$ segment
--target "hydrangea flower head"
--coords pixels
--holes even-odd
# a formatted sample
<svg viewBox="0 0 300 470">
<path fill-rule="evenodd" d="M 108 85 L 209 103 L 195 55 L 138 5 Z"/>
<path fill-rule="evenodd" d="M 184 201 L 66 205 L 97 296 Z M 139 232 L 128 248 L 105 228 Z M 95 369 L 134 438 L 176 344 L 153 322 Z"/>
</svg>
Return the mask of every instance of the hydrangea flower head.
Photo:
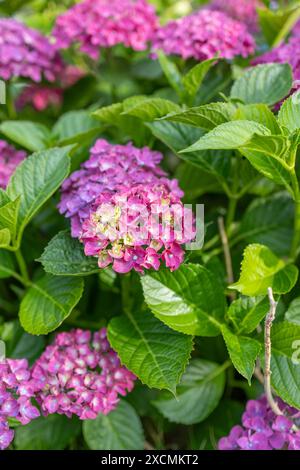
<svg viewBox="0 0 300 470">
<path fill-rule="evenodd" d="M 161 181 L 167 185 L 171 191 L 181 197 L 183 194 L 179 188 L 176 180 L 168 180 L 165 173 L 157 166 L 162 158 L 162 154 L 151 150 L 147 147 L 141 148 L 136 148 L 130 143 L 126 145 L 114 145 L 109 143 L 103 139 L 98 139 L 91 151 L 90 158 L 82 164 L 81 169 L 73 173 L 62 185 L 62 195 L 59 207 L 60 212 L 71 219 L 72 236 L 77 238 L 80 234 L 83 221 L 88 217 L 93 207 L 95 200 L 104 192 L 115 192 L 125 186 L 130 186 L 136 184 L 153 184 Z"/>
<path fill-rule="evenodd" d="M 35 363 L 32 369 L 32 377 L 41 383 L 40 388 L 35 397 L 42 411 L 46 415 L 54 413 L 63 414 L 69 417 L 76 415 L 81 419 L 95 419 L 99 413 L 107 414 L 117 406 L 119 399 L 119 395 L 124 396 L 134 387 L 135 376 L 120 364 L 118 356 L 111 348 L 107 339 L 106 328 L 93 334 L 89 331 L 76 329 L 69 332 L 59 333 L 56 337 L 54 343 L 48 346 L 41 356 Z"/>
<path fill-rule="evenodd" d="M 299 411 L 289 406 L 280 400 L 277 400 L 283 415 L 277 417 L 270 407 L 265 396 L 263 396 L 256 400 L 249 400 L 246 406 L 246 409 L 242 417 L 242 426 L 234 426 L 227 437 L 221 438 L 218 444 L 219 450 L 280 450 L 284 449 L 293 450 L 300 450 L 300 431 L 295 428 L 293 420 L 299 415 Z"/>
<path fill-rule="evenodd" d="M 27 360 L 23 359 L 16 360 L 8 359 L 0 361 L 0 449 L 2 450 L 8 447 L 12 441 L 14 436 L 13 430 L 9 428 L 8 419 L 13 418 L 17 420 L 23 425 L 27 424 L 32 420 L 38 417 L 40 413 L 37 407 L 33 405 L 32 400 L 41 384 L 33 378 L 29 369 Z"/>
<path fill-rule="evenodd" d="M 6 141 L 0 140 L 0 188 L 5 189 L 8 183 L 11 176 L 14 172 L 16 168 L 22 161 L 26 156 L 26 152 L 19 150 L 15 149 L 12 145 L 8 144 Z"/>
<path fill-rule="evenodd" d="M 47 38 L 37 31 L 28 27 L 15 19 L 4 18 L 0 18 L 0 78 L 7 80 L 20 77 L 30 79 L 34 82 L 40 83 L 43 79 L 49 82 L 54 82 L 61 73 L 63 66 L 62 60 L 54 47 Z"/>
<path fill-rule="evenodd" d="M 258 28 L 258 17 L 256 9 L 257 7 L 261 6 L 261 2 L 258 0 L 213 0 L 209 5 L 212 9 L 216 10 L 221 11 L 227 14 L 231 17 L 247 25 L 249 31 L 256 32 Z"/>
<path fill-rule="evenodd" d="M 178 55 L 185 59 L 193 58 L 199 61 L 215 57 L 218 53 L 220 57 L 231 59 L 239 55 L 246 57 L 253 53 L 255 48 L 255 43 L 253 38 L 244 24 L 233 19 L 224 13 L 207 9 L 203 9 L 186 17 L 171 21 L 157 31 L 153 45 L 153 50 L 162 50 L 168 55 Z"/>
<path fill-rule="evenodd" d="M 122 44 L 135 50 L 138 51 L 147 49 L 148 43 L 150 41 L 157 26 L 157 20 L 154 9 L 146 0 L 84 0 L 57 18 L 53 34 L 56 40 L 56 46 L 59 48 L 66 48 L 75 43 L 79 44 L 80 50 L 88 55 L 93 59 L 97 60 L 99 56 L 99 50 L 102 48 L 110 48 L 118 44 Z"/>
<path fill-rule="evenodd" d="M 158 270 L 162 261 L 172 271 L 178 268 L 183 261 L 184 253 L 181 245 L 190 241 L 195 237 L 192 213 L 184 207 L 179 197 L 174 194 L 162 183 L 156 184 L 140 184 L 130 188 L 126 187 L 116 193 L 103 193 L 95 202 L 95 208 L 82 226 L 81 240 L 84 244 L 86 256 L 97 256 L 99 268 L 103 268 L 111 264 L 115 272 L 126 273 L 133 269 L 142 273 L 146 269 L 152 268 Z"/>
</svg>

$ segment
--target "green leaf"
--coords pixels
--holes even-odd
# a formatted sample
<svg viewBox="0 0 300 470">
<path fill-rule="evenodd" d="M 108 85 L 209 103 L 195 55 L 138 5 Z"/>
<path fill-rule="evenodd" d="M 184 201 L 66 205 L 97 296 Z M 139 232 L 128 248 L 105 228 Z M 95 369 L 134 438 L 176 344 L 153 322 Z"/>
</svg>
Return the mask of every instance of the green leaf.
<svg viewBox="0 0 300 470">
<path fill-rule="evenodd" d="M 144 436 L 141 422 L 136 412 L 132 406 L 124 400 L 121 400 L 116 409 L 105 416 L 101 414 L 94 420 L 86 420 L 83 424 L 83 432 L 85 440 L 90 449 L 95 450 L 142 450 L 144 447 Z"/>
<path fill-rule="evenodd" d="M 216 408 L 223 394 L 225 383 L 225 375 L 224 371 L 225 367 L 209 361 L 201 359 L 193 359 L 188 367 L 177 390 L 177 398 L 172 397 L 169 393 L 165 392 L 161 393 L 158 399 L 153 402 L 154 406 L 167 418 L 173 422 L 189 425 L 201 422 Z"/>
<path fill-rule="evenodd" d="M 187 110 L 176 113 L 170 114 L 162 119 L 174 122 L 178 122 L 189 125 L 202 128 L 206 130 L 210 130 L 221 124 L 229 121 L 231 113 L 234 112 L 235 109 L 233 105 L 229 103 L 219 103 L 217 102 L 191 108 Z"/>
<path fill-rule="evenodd" d="M 49 243 L 45 249 L 39 260 L 42 264 L 46 272 L 58 276 L 84 276 L 99 272 L 97 261 L 94 257 L 86 256 L 84 253 L 83 247 L 79 240 L 71 237 L 70 233 L 63 231 L 57 234 Z"/>
<path fill-rule="evenodd" d="M 62 450 L 73 440 L 79 435 L 81 428 L 80 421 L 76 419 L 72 419 L 56 414 L 54 414 L 47 417 L 41 417 L 32 421 L 25 426 L 19 426 L 16 430 L 14 444 L 17 450 Z"/>
<path fill-rule="evenodd" d="M 10 231 L 6 228 L 2 229 L 0 229 L 0 248 L 6 247 L 9 246 L 11 240 L 11 236 Z"/>
<path fill-rule="evenodd" d="M 269 310 L 269 301 L 267 297 L 245 297 L 243 296 L 236 300 L 231 303 L 227 313 L 228 319 L 232 322 L 235 327 L 237 334 L 243 333 L 248 334 L 255 330 L 256 328 L 266 316 Z"/>
<path fill-rule="evenodd" d="M 268 246 L 273 252 L 279 256 L 288 256 L 293 236 L 294 208 L 294 204 L 290 195 L 284 192 L 280 192 L 269 197 L 263 198 L 258 198 L 253 201 L 246 210 L 242 218 L 238 236 L 239 240 L 245 240 L 246 243 L 258 243 Z"/>
<path fill-rule="evenodd" d="M 298 91 L 285 100 L 280 109 L 278 115 L 278 123 L 286 128 L 291 132 L 294 132 L 295 130 L 300 128 L 300 92 Z"/>
<path fill-rule="evenodd" d="M 31 151 L 37 151 L 45 149 L 50 140 L 51 136 L 50 130 L 42 124 L 28 121 L 7 121 L 0 124 L 0 129 L 1 133 L 11 140 L 15 142 L 21 146 Z"/>
<path fill-rule="evenodd" d="M 156 119 L 166 115 L 172 112 L 180 112 L 180 107 L 171 101 L 165 99 L 159 98 L 151 98 L 145 98 L 130 106 L 124 102 L 124 110 L 121 115 L 128 115 L 136 117 L 144 121 L 152 121 Z"/>
<path fill-rule="evenodd" d="M 7 193 L 11 200 L 14 200 L 21 196 L 20 206 L 18 216 L 18 234 L 20 238 L 25 227 L 43 205 L 55 192 L 69 173 L 70 163 L 68 155 L 70 147 L 55 148 L 36 153 L 30 156 L 20 164 L 11 178 L 7 189 Z"/>
<path fill-rule="evenodd" d="M 162 51 L 158 51 L 157 54 L 160 65 L 168 81 L 171 86 L 176 92 L 178 96 L 181 96 L 184 90 L 182 81 L 182 77 L 177 67 Z"/>
<path fill-rule="evenodd" d="M 72 277 L 57 277 L 46 274 L 43 278 L 32 284 L 21 302 L 19 315 L 22 326 L 28 333 L 37 335 L 46 334 L 54 330 L 67 318 L 82 296 L 84 284 L 82 278 Z"/>
<path fill-rule="evenodd" d="M 54 126 L 52 130 L 52 135 L 56 137 L 59 141 L 61 145 L 65 145 L 74 143 L 78 143 L 82 144 L 82 142 L 87 141 L 97 134 L 98 134 L 100 130 L 97 121 L 90 116 L 89 112 L 82 110 L 78 111 L 71 111 L 64 114 L 60 117 Z"/>
<path fill-rule="evenodd" d="M 263 104 L 251 104 L 247 105 L 240 105 L 236 111 L 233 119 L 242 120 L 246 120 L 258 122 L 270 130 L 271 134 L 275 135 L 277 134 L 281 134 L 281 130 L 279 125 L 274 115 L 267 105 Z"/>
<path fill-rule="evenodd" d="M 187 334 L 205 336 L 217 336 L 220 332 L 220 326 L 224 316 L 225 306 L 225 299 L 222 287 L 212 274 L 205 268 L 199 265 L 191 264 L 181 265 L 179 269 L 172 273 L 166 269 L 162 269 L 158 272 L 150 272 L 141 278 L 142 285 L 146 302 L 151 310 L 157 318 L 173 329 Z"/>
<path fill-rule="evenodd" d="M 241 77 L 235 81 L 231 90 L 230 98 L 239 100 L 246 104 L 257 103 L 262 103 L 271 106 L 278 102 L 288 95 L 292 87 L 293 79 L 292 70 L 289 64 L 270 63 L 255 66 L 247 69 Z"/>
<path fill-rule="evenodd" d="M 291 302 L 285 314 L 285 319 L 289 322 L 300 326 L 300 297 L 297 297 Z"/>
<path fill-rule="evenodd" d="M 182 81 L 184 87 L 189 101 L 193 102 L 198 91 L 206 75 L 214 63 L 216 63 L 216 58 L 211 58 L 213 59 L 208 59 L 203 61 L 191 68 L 183 78 Z"/>
<path fill-rule="evenodd" d="M 175 394 L 177 385 L 186 366 L 190 356 L 193 344 L 192 338 L 172 330 L 159 321 L 149 311 L 142 311 L 138 313 L 126 312 L 126 315 L 114 318 L 110 322 L 108 328 L 108 339 L 113 349 L 117 351 L 122 363 L 138 377 L 143 383 L 152 388 L 166 389 Z"/>
<path fill-rule="evenodd" d="M 222 328 L 222 332 L 225 343 L 231 360 L 234 366 L 240 374 L 248 380 L 249 385 L 251 385 L 251 379 L 254 371 L 256 359 L 261 349 L 260 343 L 254 339 L 248 337 L 235 335 L 224 325 Z"/>
<path fill-rule="evenodd" d="M 0 279 L 8 278 L 12 276 L 15 270 L 15 264 L 13 254 L 5 250 L 1 249 L 0 250 Z"/>
<path fill-rule="evenodd" d="M 114 123 L 116 119 L 118 119 L 120 115 L 123 111 L 123 104 L 121 103 L 115 103 L 106 107 L 102 107 L 98 110 L 92 113 L 92 117 L 101 121 L 109 124 L 113 124 Z"/>
<path fill-rule="evenodd" d="M 292 30 L 294 26 L 297 22 L 300 16 L 300 9 L 296 4 L 283 9 L 275 10 L 263 8 L 258 8 L 259 22 L 265 38 L 270 46 L 275 47 L 279 45 Z"/>
<path fill-rule="evenodd" d="M 250 139 L 254 136 L 254 134 L 266 136 L 270 134 L 270 131 L 262 125 L 254 121 L 240 120 L 241 121 L 235 120 L 236 121 L 227 122 L 219 125 L 199 139 L 199 140 L 189 147 L 183 150 L 182 152 L 193 152 L 201 150 L 224 149 L 237 149 L 247 144 Z"/>
<path fill-rule="evenodd" d="M 17 230 L 17 222 L 20 204 L 20 196 L 13 201 L 11 201 L 1 207 L 0 208 L 0 229 L 7 229 L 10 233 L 10 237 L 13 241 L 15 239 Z"/>
<path fill-rule="evenodd" d="M 229 287 L 238 291 L 245 295 L 250 296 L 266 295 L 268 287 L 272 287 L 274 294 L 284 294 L 290 291 L 296 283 L 298 276 L 298 270 L 296 266 L 290 264 L 286 265 L 284 261 L 280 259 L 269 250 L 266 246 L 257 244 L 251 244 L 245 249 L 241 268 L 241 272 L 239 281 Z"/>
</svg>

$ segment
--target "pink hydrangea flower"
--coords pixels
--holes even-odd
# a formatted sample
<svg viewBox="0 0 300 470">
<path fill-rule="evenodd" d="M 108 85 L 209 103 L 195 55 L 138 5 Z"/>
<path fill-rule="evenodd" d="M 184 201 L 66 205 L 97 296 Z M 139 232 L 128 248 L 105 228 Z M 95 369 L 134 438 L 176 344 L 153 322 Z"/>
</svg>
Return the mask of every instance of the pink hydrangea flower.
<svg viewBox="0 0 300 470">
<path fill-rule="evenodd" d="M 68 47 L 74 43 L 79 44 L 80 50 L 88 55 L 93 59 L 97 60 L 99 56 L 99 52 L 101 48 L 109 48 L 118 44 L 122 44 L 137 51 L 146 49 L 150 41 L 157 26 L 157 20 L 154 9 L 146 0 L 84 0 L 57 18 L 53 34 L 56 40 L 56 45 L 59 49 Z"/>
<path fill-rule="evenodd" d="M 14 434 L 13 430 L 9 428 L 8 418 L 14 418 L 24 425 L 36 418 L 40 415 L 38 408 L 32 403 L 32 399 L 40 386 L 39 382 L 32 377 L 27 360 L 23 359 L 17 360 L 8 359 L 0 361 L 0 450 L 7 448 L 13 440 Z"/>
<path fill-rule="evenodd" d="M 162 158 L 162 154 L 151 150 L 147 147 L 141 148 L 136 148 L 130 142 L 126 145 L 114 145 L 109 143 L 103 139 L 98 139 L 91 150 L 90 158 L 82 164 L 81 169 L 73 173 L 62 185 L 62 195 L 59 207 L 60 212 L 71 220 L 72 237 L 78 237 L 81 231 L 81 227 L 83 222 L 89 215 L 93 207 L 94 201 L 104 192 L 110 192 L 114 193 L 123 187 L 142 183 L 145 184 L 154 184 L 160 181 L 167 185 L 172 192 L 182 198 L 183 193 L 178 186 L 177 180 L 171 180 L 167 179 L 165 172 L 157 166 Z"/>
<path fill-rule="evenodd" d="M 28 78 L 35 82 L 39 83 L 44 79 L 50 82 L 54 82 L 61 73 L 63 67 L 63 63 L 59 55 L 54 47 L 47 38 L 37 31 L 28 27 L 15 19 L 4 18 L 0 18 L 0 78 L 7 80 L 20 77 L 24 78 Z"/>
<path fill-rule="evenodd" d="M 178 268 L 183 261 L 184 253 L 181 245 L 191 241 L 195 236 L 192 213 L 184 207 L 179 197 L 173 193 L 163 184 L 140 184 L 130 188 L 126 187 L 116 193 L 103 193 L 95 202 L 95 208 L 84 222 L 82 226 L 81 241 L 83 242 L 86 256 L 97 256 L 99 268 L 103 268 L 111 264 L 114 270 L 119 273 L 126 273 L 132 270 L 143 273 L 145 269 L 152 269 L 158 270 L 162 261 L 172 271 Z"/>
<path fill-rule="evenodd" d="M 105 328 L 93 334 L 89 331 L 75 330 L 58 334 L 53 344 L 49 346 L 35 363 L 32 369 L 32 377 L 40 383 L 40 388 L 35 397 L 42 411 L 46 415 L 54 413 L 63 414 L 69 417 L 76 415 L 81 419 L 95 419 L 99 413 L 106 414 L 115 409 L 119 401 L 119 395 L 124 396 L 134 387 L 135 376 L 121 365 L 117 353 L 112 350 L 107 339 Z"/>
<path fill-rule="evenodd" d="M 19 150 L 15 149 L 12 145 L 9 145 L 6 141 L 0 140 L 0 188 L 5 189 L 8 183 L 11 176 L 14 172 L 16 168 L 22 161 L 26 156 L 26 152 Z"/>
<path fill-rule="evenodd" d="M 252 32 L 256 32 L 258 29 L 258 17 L 257 13 L 256 8 L 262 6 L 262 3 L 258 0 L 213 0 L 209 5 L 210 8 L 216 10 L 221 11 L 227 14 L 231 17 L 247 25 L 248 29 Z"/>
<path fill-rule="evenodd" d="M 295 422 L 299 421 L 299 411 L 285 404 L 282 400 L 278 399 L 278 404 L 284 415 L 277 417 L 270 407 L 265 396 L 263 396 L 256 400 L 250 400 L 247 402 L 246 409 L 242 417 L 242 426 L 234 426 L 227 437 L 221 438 L 218 444 L 219 450 L 280 450 L 284 449 L 293 450 L 300 450 L 300 431 L 294 426 Z"/>
<path fill-rule="evenodd" d="M 244 24 L 231 18 L 222 12 L 203 9 L 186 17 L 171 21 L 157 31 L 153 46 L 154 51 L 161 49 L 168 55 L 177 55 L 186 59 L 193 58 L 199 61 L 214 57 L 218 53 L 220 57 L 231 59 L 239 55 L 246 57 L 254 53 L 256 43 Z"/>
</svg>

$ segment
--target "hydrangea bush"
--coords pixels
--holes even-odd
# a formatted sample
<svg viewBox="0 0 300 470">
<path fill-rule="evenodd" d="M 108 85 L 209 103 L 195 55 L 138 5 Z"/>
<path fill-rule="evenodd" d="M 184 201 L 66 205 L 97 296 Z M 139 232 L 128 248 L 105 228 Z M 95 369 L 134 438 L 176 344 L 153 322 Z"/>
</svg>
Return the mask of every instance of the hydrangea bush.
<svg viewBox="0 0 300 470">
<path fill-rule="evenodd" d="M 299 2 L 238 1 L 94 0 L 38 2 L 0 1 L 0 450 L 162 450 L 300 450 L 300 299 L 298 274 L 300 255 L 300 179 Z"/>
</svg>

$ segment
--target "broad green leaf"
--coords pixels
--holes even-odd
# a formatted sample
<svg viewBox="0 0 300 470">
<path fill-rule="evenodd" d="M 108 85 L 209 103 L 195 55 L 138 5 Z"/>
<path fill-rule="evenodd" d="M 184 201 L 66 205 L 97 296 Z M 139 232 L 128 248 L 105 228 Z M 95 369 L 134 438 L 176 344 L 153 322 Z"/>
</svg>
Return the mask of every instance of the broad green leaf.
<svg viewBox="0 0 300 470">
<path fill-rule="evenodd" d="M 13 201 L 11 201 L 1 207 L 0 208 L 0 229 L 8 229 L 10 233 L 11 239 L 14 240 L 16 236 L 17 228 L 17 222 L 20 203 L 20 196 Z"/>
<path fill-rule="evenodd" d="M 60 143 L 60 145 L 64 145 L 74 143 L 81 143 L 88 140 L 93 138 L 99 131 L 99 125 L 97 121 L 91 117 L 87 111 L 79 110 L 81 111 L 70 111 L 62 115 L 58 120 L 54 126 L 52 130 L 52 136 L 56 137 Z"/>
<path fill-rule="evenodd" d="M 294 208 L 294 204 L 290 195 L 284 192 L 280 192 L 269 197 L 263 198 L 258 198 L 253 201 L 246 210 L 242 218 L 239 229 L 238 238 L 248 243 L 258 243 L 268 246 L 273 252 L 279 256 L 288 256 L 293 236 Z"/>
<path fill-rule="evenodd" d="M 168 81 L 171 86 L 176 92 L 178 96 L 181 96 L 184 90 L 183 84 L 182 81 L 182 77 L 177 67 L 162 51 L 158 51 L 157 54 L 160 65 Z"/>
<path fill-rule="evenodd" d="M 11 236 L 10 231 L 6 228 L 2 229 L 0 229 L 0 248 L 3 248 L 9 246 L 11 240 Z"/>
<path fill-rule="evenodd" d="M 279 45 L 292 30 L 294 26 L 298 20 L 300 16 L 300 9 L 296 2 L 296 5 L 292 5 L 286 8 L 277 10 L 262 8 L 257 9 L 259 18 L 259 22 L 265 38 L 270 46 L 275 47 Z"/>
<path fill-rule="evenodd" d="M 268 64 L 263 64 L 252 67 L 245 71 L 243 75 L 234 82 L 230 95 L 232 99 L 241 100 L 244 104 L 261 103 L 271 106 L 278 102 L 288 95 L 292 87 L 293 79 L 292 70 L 289 64 L 270 63 Z"/>
<path fill-rule="evenodd" d="M 205 171 L 187 162 L 183 162 L 177 167 L 176 171 L 175 176 L 178 180 L 181 188 L 184 192 L 184 201 L 189 202 L 204 194 L 211 193 L 217 193 L 221 191 L 221 187 L 216 177 Z"/>
<path fill-rule="evenodd" d="M 235 300 L 231 303 L 227 313 L 228 319 L 232 322 L 235 327 L 237 334 L 242 334 L 240 333 L 248 334 L 255 330 L 255 329 L 261 322 L 266 316 L 269 310 L 269 301 L 267 297 L 245 297 L 243 296 Z"/>
<path fill-rule="evenodd" d="M 126 316 L 115 317 L 110 322 L 108 328 L 108 338 L 112 347 L 118 354 L 122 363 L 138 377 L 143 383 L 152 388 L 167 389 L 175 394 L 177 385 L 186 366 L 190 356 L 193 344 L 191 337 L 170 329 L 157 319 L 148 311 L 142 311 L 140 312 L 126 312 Z"/>
<path fill-rule="evenodd" d="M 222 332 L 225 343 L 231 360 L 234 366 L 240 374 L 248 380 L 249 386 L 251 383 L 251 379 L 254 371 L 256 359 L 261 349 L 260 343 L 254 339 L 248 337 L 242 336 L 237 335 L 231 332 L 229 328 L 224 325 L 222 328 Z"/>
<path fill-rule="evenodd" d="M 223 394 L 225 383 L 225 375 L 224 371 L 225 367 L 209 361 L 201 359 L 192 360 L 183 376 L 180 384 L 177 389 L 177 398 L 172 397 L 168 392 L 162 392 L 158 399 L 153 402 L 155 406 L 164 416 L 173 422 L 189 425 L 201 422 L 216 408 Z"/>
<path fill-rule="evenodd" d="M 116 103 L 111 105 L 103 107 L 96 111 L 92 112 L 92 117 L 101 121 L 109 124 L 113 124 L 114 123 L 116 119 L 118 119 L 120 115 L 123 111 L 123 104 L 121 103 Z"/>
<path fill-rule="evenodd" d="M 74 418 L 72 419 L 56 414 L 45 417 L 41 417 L 32 421 L 25 426 L 19 426 L 16 430 L 14 444 L 17 450 L 62 450 L 66 448 L 66 446 L 80 434 L 81 428 L 80 421 Z"/>
<path fill-rule="evenodd" d="M 275 135 L 277 134 L 281 134 L 281 130 L 279 125 L 274 115 L 267 105 L 263 104 L 251 104 L 247 105 L 240 105 L 236 111 L 233 119 L 242 120 L 246 120 L 258 122 L 270 130 L 271 134 Z"/>
<path fill-rule="evenodd" d="M 285 314 L 285 319 L 289 322 L 300 326 L 300 297 L 297 297 L 291 302 Z"/>
<path fill-rule="evenodd" d="M 235 110 L 234 106 L 229 103 L 221 103 L 217 102 L 191 108 L 187 110 L 176 113 L 170 114 L 163 118 L 163 119 L 174 122 L 179 122 L 185 124 L 190 125 L 201 128 L 206 130 L 210 130 L 221 124 L 229 121 L 231 113 Z"/>
<path fill-rule="evenodd" d="M 150 97 L 139 101 L 139 102 L 131 106 L 129 106 L 124 103 L 124 110 L 121 115 L 128 115 L 136 117 L 144 121 L 152 121 L 156 119 L 166 115 L 172 112 L 180 112 L 180 107 L 171 101 L 160 98 Z"/>
<path fill-rule="evenodd" d="M 49 243 L 45 249 L 39 260 L 42 264 L 46 272 L 58 276 L 84 276 L 99 272 L 99 268 L 96 259 L 85 255 L 82 244 L 80 243 L 78 239 L 72 238 L 68 232 L 62 231 L 55 236 Z"/>
<path fill-rule="evenodd" d="M 80 299 L 83 292 L 83 279 L 75 277 L 57 277 L 49 275 L 45 275 L 44 277 L 32 284 L 21 302 L 19 315 L 22 326 L 28 333 L 37 335 L 46 334 L 56 329 L 69 315 Z"/>
<path fill-rule="evenodd" d="M 279 124 L 285 127 L 291 132 L 295 131 L 296 129 L 300 129 L 300 92 L 298 91 L 285 100 L 280 109 L 278 115 L 278 120 Z"/>
<path fill-rule="evenodd" d="M 212 59 L 208 59 L 203 61 L 191 68 L 183 78 L 182 82 L 190 102 L 193 102 L 198 90 L 200 87 L 206 75 L 214 63 L 218 60 L 214 58 Z"/>
<path fill-rule="evenodd" d="M 296 266 L 290 264 L 286 264 L 269 250 L 266 246 L 257 244 L 251 244 L 245 248 L 241 269 L 240 279 L 234 284 L 229 287 L 238 291 L 245 295 L 250 296 L 266 295 L 268 287 L 272 287 L 274 294 L 284 294 L 290 291 L 296 283 L 298 276 L 298 270 Z"/>
<path fill-rule="evenodd" d="M 7 251 L 3 249 L 0 249 L 0 279 L 8 278 L 11 277 L 15 270 L 15 265 L 14 258 L 11 252 Z"/>
<path fill-rule="evenodd" d="M 18 218 L 18 234 L 20 238 L 25 227 L 42 206 L 55 192 L 69 173 L 70 163 L 68 155 L 70 147 L 56 148 L 35 153 L 26 159 L 20 164 L 11 178 L 7 189 L 7 193 L 11 200 L 15 200 L 19 196 L 21 196 Z"/>
<path fill-rule="evenodd" d="M 45 149 L 47 147 L 51 137 L 50 131 L 47 127 L 42 124 L 28 121 L 7 121 L 0 124 L 0 132 L 13 141 L 25 148 L 31 151 L 37 151 Z"/>
<path fill-rule="evenodd" d="M 199 139 L 199 140 L 189 147 L 183 150 L 182 152 L 193 152 L 201 150 L 224 149 L 237 149 L 247 144 L 250 139 L 256 134 L 265 136 L 270 135 L 270 131 L 262 125 L 254 121 L 240 120 L 234 120 L 236 121 L 227 122 L 219 125 Z"/>
<path fill-rule="evenodd" d="M 222 287 L 218 280 L 203 266 L 192 264 L 181 265 L 179 269 L 172 273 L 166 269 L 162 269 L 158 272 L 150 272 L 143 276 L 141 280 L 146 302 L 151 310 L 157 318 L 173 329 L 190 335 L 211 336 L 217 336 L 220 332 L 220 326 L 224 316 L 225 304 L 225 299 Z"/>
<path fill-rule="evenodd" d="M 124 400 L 121 400 L 116 409 L 107 415 L 100 414 L 95 420 L 86 420 L 83 424 L 83 432 L 84 438 L 89 448 L 93 450 L 142 450 L 144 447 L 144 438 L 142 425 L 138 415 L 132 406 Z"/>
</svg>

